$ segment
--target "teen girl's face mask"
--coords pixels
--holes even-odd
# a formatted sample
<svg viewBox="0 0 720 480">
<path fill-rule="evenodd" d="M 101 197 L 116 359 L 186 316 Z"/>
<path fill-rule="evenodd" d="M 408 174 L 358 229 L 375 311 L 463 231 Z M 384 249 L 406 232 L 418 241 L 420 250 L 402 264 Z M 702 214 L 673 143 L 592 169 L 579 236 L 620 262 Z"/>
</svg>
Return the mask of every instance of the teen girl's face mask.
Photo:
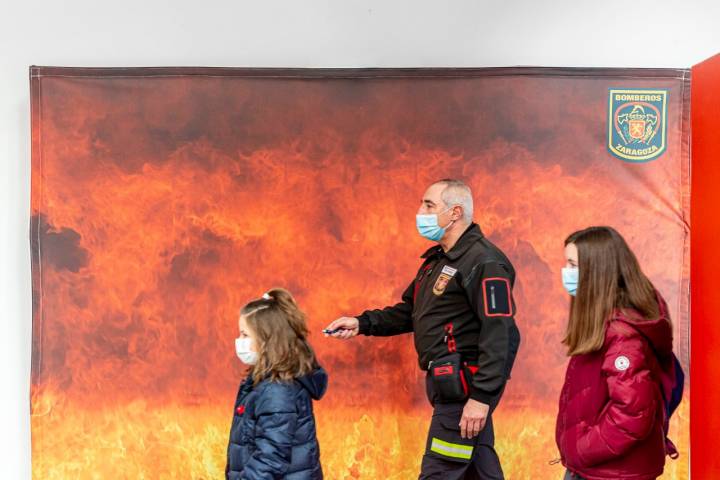
<svg viewBox="0 0 720 480">
<path fill-rule="evenodd" d="M 563 285 L 567 292 L 572 296 L 576 296 L 579 279 L 579 270 L 577 267 L 567 268 L 567 267 L 562 269 L 562 279 Z"/>
</svg>

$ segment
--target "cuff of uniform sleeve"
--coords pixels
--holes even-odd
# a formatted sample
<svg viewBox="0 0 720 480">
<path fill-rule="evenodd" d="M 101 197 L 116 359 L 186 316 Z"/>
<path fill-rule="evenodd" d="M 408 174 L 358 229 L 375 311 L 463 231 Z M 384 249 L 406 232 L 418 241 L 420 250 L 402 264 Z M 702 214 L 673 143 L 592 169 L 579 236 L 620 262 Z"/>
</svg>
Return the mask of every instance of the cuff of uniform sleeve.
<svg viewBox="0 0 720 480">
<path fill-rule="evenodd" d="M 356 317 L 358 321 L 358 333 L 364 335 L 369 335 L 370 325 L 370 321 L 367 315 L 364 313 Z"/>
<path fill-rule="evenodd" d="M 496 396 L 488 394 L 482 391 L 474 389 L 471 389 L 470 394 L 470 398 L 485 404 L 489 406 L 493 404 Z"/>
</svg>

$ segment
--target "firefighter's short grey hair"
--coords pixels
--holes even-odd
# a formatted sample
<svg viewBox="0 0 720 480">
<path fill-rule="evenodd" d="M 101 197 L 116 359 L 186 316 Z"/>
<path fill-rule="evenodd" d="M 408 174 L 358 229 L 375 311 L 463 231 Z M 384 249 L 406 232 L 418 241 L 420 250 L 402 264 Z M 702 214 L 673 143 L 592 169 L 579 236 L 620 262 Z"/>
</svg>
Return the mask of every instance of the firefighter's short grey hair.
<svg viewBox="0 0 720 480">
<path fill-rule="evenodd" d="M 441 193 L 441 198 L 448 208 L 458 205 L 463 208 L 463 221 L 468 224 L 472 223 L 474 210 L 472 193 L 470 187 L 461 180 L 453 179 L 444 179 L 434 183 L 446 186 Z"/>
</svg>

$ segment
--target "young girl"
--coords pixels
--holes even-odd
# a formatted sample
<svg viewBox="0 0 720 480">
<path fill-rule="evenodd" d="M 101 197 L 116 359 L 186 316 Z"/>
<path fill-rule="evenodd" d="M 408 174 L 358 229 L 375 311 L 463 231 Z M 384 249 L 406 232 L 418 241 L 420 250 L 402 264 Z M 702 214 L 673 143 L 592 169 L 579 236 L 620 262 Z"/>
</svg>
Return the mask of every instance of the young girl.
<svg viewBox="0 0 720 480">
<path fill-rule="evenodd" d="M 608 480 L 623 479 L 643 480 L 656 478 L 662 474 L 666 455 L 665 409 L 662 397 L 668 398 L 675 378 L 672 356 L 672 328 L 666 305 L 650 281 L 642 272 L 636 258 L 620 235 L 610 227 L 593 227 L 571 234 L 565 242 L 566 267 L 562 271 L 563 284 L 572 297 L 567 332 L 563 342 L 567 346 L 570 359 L 560 400 L 556 428 L 556 440 L 563 464 L 567 468 L 566 479 Z"/>
<path fill-rule="evenodd" d="M 240 386 L 235 405 L 227 455 L 226 480 L 286 479 L 293 480 L 314 480 L 323 478 L 319 455 L 312 401 L 322 398 L 327 386 L 327 374 L 318 364 L 313 351 L 307 340 L 308 332 L 303 314 L 288 291 L 274 288 L 259 299 L 247 304 L 241 311 L 239 322 L 240 337 L 236 339 L 236 353 L 242 362 L 251 366 L 248 376 Z"/>
</svg>

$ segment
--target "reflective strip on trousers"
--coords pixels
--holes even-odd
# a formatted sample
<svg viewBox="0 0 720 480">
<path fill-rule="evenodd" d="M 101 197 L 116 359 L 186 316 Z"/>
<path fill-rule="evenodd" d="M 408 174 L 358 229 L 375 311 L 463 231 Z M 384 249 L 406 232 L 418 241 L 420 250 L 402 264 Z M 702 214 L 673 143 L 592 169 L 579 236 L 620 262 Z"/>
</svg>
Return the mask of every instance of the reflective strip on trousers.
<svg viewBox="0 0 720 480">
<path fill-rule="evenodd" d="M 449 443 L 433 437 L 430 450 L 444 456 L 468 460 L 472 458 L 473 447 L 459 444 Z"/>
</svg>

